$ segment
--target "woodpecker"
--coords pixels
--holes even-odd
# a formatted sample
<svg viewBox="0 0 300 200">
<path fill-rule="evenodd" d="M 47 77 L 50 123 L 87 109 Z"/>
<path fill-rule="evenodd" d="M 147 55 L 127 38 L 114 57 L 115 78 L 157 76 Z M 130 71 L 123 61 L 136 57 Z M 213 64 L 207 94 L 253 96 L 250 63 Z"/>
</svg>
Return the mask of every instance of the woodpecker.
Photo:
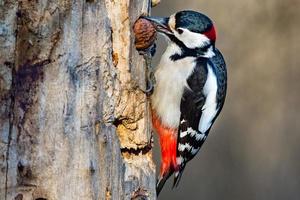
<svg viewBox="0 0 300 200">
<path fill-rule="evenodd" d="M 156 85 L 151 97 L 152 119 L 153 126 L 159 136 L 162 157 L 161 168 L 157 183 L 157 195 L 159 194 L 167 179 L 174 173 L 174 180 L 173 187 L 177 186 L 187 163 L 197 154 L 206 139 L 213 124 L 222 109 L 225 100 L 227 84 L 227 74 L 225 61 L 222 55 L 215 45 L 216 39 L 216 29 L 211 19 L 204 14 L 189 10 L 177 12 L 169 17 L 144 17 L 155 25 L 157 32 L 167 37 L 168 45 L 155 71 Z"/>
</svg>

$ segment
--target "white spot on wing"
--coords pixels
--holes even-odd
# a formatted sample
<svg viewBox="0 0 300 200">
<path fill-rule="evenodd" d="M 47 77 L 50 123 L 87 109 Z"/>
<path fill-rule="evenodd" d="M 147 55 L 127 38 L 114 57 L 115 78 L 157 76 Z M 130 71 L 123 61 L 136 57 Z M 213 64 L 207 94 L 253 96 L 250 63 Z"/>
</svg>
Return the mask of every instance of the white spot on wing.
<svg viewBox="0 0 300 200">
<path fill-rule="evenodd" d="M 197 134 L 197 131 L 193 129 L 190 127 L 187 129 L 190 133 L 191 138 L 192 137 Z"/>
<path fill-rule="evenodd" d="M 204 133 L 210 128 L 212 121 L 215 116 L 217 112 L 217 104 L 216 100 L 217 90 L 217 79 L 210 65 L 208 65 L 208 70 L 207 79 L 203 89 L 203 92 L 206 97 L 206 100 L 204 105 L 202 109 L 202 113 L 198 127 L 200 132 L 203 133 Z"/>
<path fill-rule="evenodd" d="M 184 132 L 180 132 L 180 137 L 182 138 L 186 136 L 186 135 L 190 133 L 187 131 L 182 131 Z"/>
<path fill-rule="evenodd" d="M 197 141 L 202 140 L 205 138 L 205 134 L 200 132 L 198 132 L 195 137 L 195 138 Z"/>
<path fill-rule="evenodd" d="M 190 135 L 188 136 L 192 137 L 197 134 L 197 131 L 192 129 L 190 126 L 186 131 L 180 132 L 180 137 L 182 138 L 186 136 L 186 135 Z"/>
<path fill-rule="evenodd" d="M 201 148 L 192 148 L 191 150 L 191 154 L 195 155 L 199 150 Z"/>
<path fill-rule="evenodd" d="M 187 151 L 191 150 L 192 146 L 191 146 L 187 143 L 183 144 L 178 144 L 178 150 L 182 152 L 186 149 L 187 150 L 189 150 Z"/>
<path fill-rule="evenodd" d="M 177 165 L 178 163 L 180 165 L 184 160 L 182 156 L 180 156 L 176 158 Z"/>
</svg>

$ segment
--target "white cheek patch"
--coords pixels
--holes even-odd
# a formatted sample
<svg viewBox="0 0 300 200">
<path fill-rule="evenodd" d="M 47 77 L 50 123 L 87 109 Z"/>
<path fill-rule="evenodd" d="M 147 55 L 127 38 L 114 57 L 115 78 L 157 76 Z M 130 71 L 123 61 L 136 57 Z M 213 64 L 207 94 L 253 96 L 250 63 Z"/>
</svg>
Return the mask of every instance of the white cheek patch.
<svg viewBox="0 0 300 200">
<path fill-rule="evenodd" d="M 174 33 L 176 37 L 184 43 L 187 47 L 192 49 L 194 48 L 198 48 L 203 47 L 209 44 L 210 42 L 209 38 L 202 34 L 189 31 L 188 29 L 182 28 L 181 29 L 183 30 L 182 34 L 180 34 L 175 30 L 173 30 Z"/>
</svg>

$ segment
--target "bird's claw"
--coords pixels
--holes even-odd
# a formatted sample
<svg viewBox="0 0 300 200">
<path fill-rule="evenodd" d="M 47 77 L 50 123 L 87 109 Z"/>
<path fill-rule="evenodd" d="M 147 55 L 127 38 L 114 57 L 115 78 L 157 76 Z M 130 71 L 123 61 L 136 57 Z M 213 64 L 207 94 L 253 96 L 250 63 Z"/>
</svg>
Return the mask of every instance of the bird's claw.
<svg viewBox="0 0 300 200">
<path fill-rule="evenodd" d="M 142 91 L 148 95 L 148 96 L 152 94 L 153 90 L 153 88 L 154 88 L 152 84 L 151 83 L 148 87 L 147 86 L 145 91 Z"/>
<path fill-rule="evenodd" d="M 143 91 L 143 92 L 147 94 L 148 96 L 152 94 L 154 87 L 156 81 L 155 80 L 153 69 L 151 65 L 151 60 L 154 54 L 155 54 L 156 46 L 155 44 L 149 48 L 144 51 L 140 51 L 139 53 L 144 56 L 146 67 L 146 89 L 139 88 Z"/>
<path fill-rule="evenodd" d="M 147 55 L 151 57 L 153 57 L 155 55 L 156 51 L 156 44 L 155 43 L 153 44 L 148 48 L 143 50 L 139 50 L 139 54 L 144 56 Z"/>
</svg>

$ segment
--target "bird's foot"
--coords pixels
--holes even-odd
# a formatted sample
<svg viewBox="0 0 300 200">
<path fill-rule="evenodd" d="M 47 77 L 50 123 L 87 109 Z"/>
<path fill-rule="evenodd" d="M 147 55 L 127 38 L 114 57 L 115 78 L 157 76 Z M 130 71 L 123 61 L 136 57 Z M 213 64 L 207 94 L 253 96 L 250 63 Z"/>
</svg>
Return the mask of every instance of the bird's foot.
<svg viewBox="0 0 300 200">
<path fill-rule="evenodd" d="M 154 74 L 154 70 L 151 64 L 152 57 L 154 56 L 156 50 L 156 46 L 155 44 L 153 45 L 147 49 L 142 51 L 139 51 L 139 54 L 144 56 L 146 67 L 146 88 L 144 89 L 140 88 L 141 90 L 149 96 L 153 93 L 154 86 L 156 82 Z"/>
</svg>

